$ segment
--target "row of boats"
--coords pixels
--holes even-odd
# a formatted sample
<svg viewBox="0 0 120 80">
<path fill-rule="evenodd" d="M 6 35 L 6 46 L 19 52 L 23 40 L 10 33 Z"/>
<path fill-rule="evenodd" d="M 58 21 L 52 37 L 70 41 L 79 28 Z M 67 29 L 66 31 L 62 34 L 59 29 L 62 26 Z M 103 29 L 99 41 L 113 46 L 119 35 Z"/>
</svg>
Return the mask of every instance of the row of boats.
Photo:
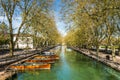
<svg viewBox="0 0 120 80">
<path fill-rule="evenodd" d="M 39 69 L 50 69 L 51 67 L 51 63 L 53 63 L 57 60 L 59 60 L 59 56 L 51 52 L 44 52 L 44 54 L 35 56 L 34 58 L 27 60 L 22 64 L 18 64 L 12 65 L 11 64 L 10 69 L 17 70 L 33 70 L 36 69 L 34 70 Z"/>
</svg>

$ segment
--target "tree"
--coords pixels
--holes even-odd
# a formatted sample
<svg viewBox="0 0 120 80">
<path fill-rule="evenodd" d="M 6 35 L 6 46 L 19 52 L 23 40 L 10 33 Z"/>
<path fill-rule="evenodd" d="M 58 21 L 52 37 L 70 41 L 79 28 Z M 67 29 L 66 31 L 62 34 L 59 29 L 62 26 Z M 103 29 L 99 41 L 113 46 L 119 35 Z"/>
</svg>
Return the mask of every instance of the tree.
<svg viewBox="0 0 120 80">
<path fill-rule="evenodd" d="M 68 18 L 64 20 L 69 20 L 70 25 L 72 22 L 72 28 L 77 29 L 78 29 L 77 34 L 76 33 L 72 33 L 79 38 L 75 38 L 76 39 L 78 39 L 74 41 L 80 41 L 76 43 L 81 43 L 81 39 L 82 41 L 84 38 L 86 35 L 86 40 L 83 40 L 88 44 L 93 44 L 91 45 L 96 46 L 97 50 L 97 54 L 98 56 L 99 46 L 103 43 L 104 39 L 107 39 L 108 41 L 109 42 L 105 45 L 109 45 L 112 46 L 113 50 L 113 51 L 112 55 L 114 59 L 115 51 L 114 44 L 111 40 L 113 39 L 111 38 L 115 38 L 115 33 L 117 32 L 116 25 L 117 25 L 119 20 L 117 19 L 116 21 L 116 16 L 119 16 L 119 7 L 120 1 L 116 0 L 111 1 L 111 2 L 108 0 L 103 1 L 89 0 L 84 1 L 82 0 L 77 0 L 73 1 L 69 0 L 71 1 L 65 2 L 63 0 L 63 5 L 64 3 L 66 8 L 63 13 L 64 15 L 65 13 L 65 18 Z M 85 31 L 82 32 L 82 27 L 84 27 Z M 117 27 L 119 31 L 119 26 L 117 26 Z M 85 35 L 85 36 L 82 36 L 81 34 Z M 90 43 L 86 41 L 90 41 Z M 71 30 L 70 28 L 69 30 Z M 88 29 L 90 30 L 87 30 Z M 79 37 L 78 36 L 79 34 Z M 87 38 L 88 37 L 90 38 Z"/>
<path fill-rule="evenodd" d="M 36 10 L 35 12 L 35 10 L 31 11 L 31 13 L 29 15 L 30 18 L 29 23 L 26 24 L 26 26 L 27 26 L 25 31 L 23 32 L 27 32 L 27 33 L 32 35 L 34 43 L 34 48 L 36 48 L 36 49 L 41 47 L 42 48 L 52 45 L 53 45 L 57 44 L 58 40 L 56 39 L 60 38 L 60 34 L 59 34 L 57 29 L 56 26 L 54 19 L 54 15 L 53 17 L 50 13 L 50 9 L 49 9 L 51 5 L 47 5 L 48 6 L 46 7 L 43 6 L 47 6 L 45 5 L 40 5 Z"/>
<path fill-rule="evenodd" d="M 19 33 L 20 35 L 20 31 L 24 25 L 27 21 L 27 17 L 31 9 L 33 9 L 33 7 L 35 4 L 33 0 L 0 0 L 0 3 L 3 10 L 7 18 L 9 27 L 10 37 L 10 52 L 12 57 L 13 55 L 14 47 L 18 39 Z M 17 40 L 13 41 L 13 36 L 14 38 L 13 33 L 13 17 L 14 17 L 17 10 L 17 6 L 18 7 L 21 9 L 18 11 L 21 11 L 22 17 L 22 21 L 19 27 L 18 32 L 16 38 L 16 39 Z"/>
<path fill-rule="evenodd" d="M 9 44 L 9 37 L 8 32 L 9 34 L 8 30 L 8 26 L 3 22 L 0 24 L 0 35 L 1 33 L 0 38 L 0 45 L 4 45 Z"/>
<path fill-rule="evenodd" d="M 35 11 L 38 6 L 42 6 L 41 9 L 43 8 L 43 11 L 45 7 L 46 7 L 48 6 L 44 3 L 51 4 L 49 3 L 53 1 L 51 0 L 52 1 L 40 0 L 0 0 L 0 4 L 2 9 L 1 8 L 1 12 L 4 11 L 5 15 L 7 18 L 9 27 L 10 39 L 10 51 L 11 55 L 13 55 L 14 47 L 16 43 L 18 40 L 18 38 L 20 34 L 22 29 L 25 29 L 25 24 L 29 23 L 29 21 L 30 21 L 32 17 L 29 16 L 34 15 L 35 14 L 32 14 L 30 15 L 31 11 Z M 14 17 L 21 17 L 22 19 L 21 18 L 21 23 L 19 27 L 18 25 L 18 29 L 15 41 L 13 41 L 13 36 L 14 38 L 13 33 L 13 29 L 14 31 L 13 27 L 13 23 Z"/>
</svg>

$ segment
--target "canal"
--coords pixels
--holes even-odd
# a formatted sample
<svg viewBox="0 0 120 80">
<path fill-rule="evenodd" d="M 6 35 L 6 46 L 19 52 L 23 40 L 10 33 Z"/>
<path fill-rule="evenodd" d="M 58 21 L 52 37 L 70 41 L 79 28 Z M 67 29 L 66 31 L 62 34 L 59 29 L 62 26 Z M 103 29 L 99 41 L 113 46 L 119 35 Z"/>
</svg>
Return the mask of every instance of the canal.
<svg viewBox="0 0 120 80">
<path fill-rule="evenodd" d="M 60 49 L 59 49 L 60 47 L 59 47 L 55 49 L 56 51 L 60 56 L 60 60 L 58 61 L 55 62 L 57 63 L 52 64 L 52 68 L 49 70 L 28 71 L 22 72 L 18 72 L 17 74 L 7 80 L 120 80 L 120 73 L 103 64 L 93 60 L 94 59 L 91 59 L 79 53 L 69 49 L 65 49 L 65 47 L 63 47 Z"/>
</svg>

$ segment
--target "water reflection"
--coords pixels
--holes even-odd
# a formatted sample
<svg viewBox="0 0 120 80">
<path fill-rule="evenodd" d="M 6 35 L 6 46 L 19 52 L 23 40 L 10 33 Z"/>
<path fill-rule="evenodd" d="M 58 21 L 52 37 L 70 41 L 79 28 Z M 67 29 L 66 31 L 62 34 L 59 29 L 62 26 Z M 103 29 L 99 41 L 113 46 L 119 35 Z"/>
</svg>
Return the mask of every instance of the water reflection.
<svg viewBox="0 0 120 80">
<path fill-rule="evenodd" d="M 58 69 L 57 73 L 57 77 L 58 79 L 56 80 L 66 80 L 64 79 L 69 80 L 71 79 L 70 76 L 71 74 L 70 67 L 67 61 L 66 62 L 65 53 L 65 48 L 67 47 L 63 46 L 60 54 L 61 60 L 59 63 L 60 63 L 59 69 Z M 59 75 L 64 75 L 62 76 Z M 65 77 L 66 77 L 66 78 L 65 79 Z"/>
<path fill-rule="evenodd" d="M 58 61 L 54 64 L 52 64 L 52 66 L 51 70 L 45 70 L 33 71 L 19 72 L 17 75 L 17 77 L 12 77 L 14 78 L 10 80 L 91 80 L 89 79 L 94 80 L 120 80 L 120 76 L 119 78 L 120 73 L 108 67 L 103 64 L 97 62 L 81 54 L 71 50 L 66 50 L 65 48 L 67 47 L 63 46 L 61 47 L 59 47 L 53 50 L 59 54 L 60 54 L 60 60 Z"/>
</svg>

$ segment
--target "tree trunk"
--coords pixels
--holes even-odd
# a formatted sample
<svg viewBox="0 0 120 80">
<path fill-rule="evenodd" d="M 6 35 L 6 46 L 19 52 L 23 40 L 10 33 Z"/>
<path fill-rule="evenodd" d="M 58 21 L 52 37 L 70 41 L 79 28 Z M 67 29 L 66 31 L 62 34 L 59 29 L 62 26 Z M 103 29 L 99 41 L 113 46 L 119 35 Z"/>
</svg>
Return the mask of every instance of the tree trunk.
<svg viewBox="0 0 120 80">
<path fill-rule="evenodd" d="M 12 21 L 8 24 L 10 24 L 10 55 L 13 56 L 14 54 L 14 47 L 13 36 L 13 32 L 12 25 Z"/>
<path fill-rule="evenodd" d="M 16 43 L 17 45 L 17 49 L 19 49 L 19 47 L 18 43 Z"/>
<path fill-rule="evenodd" d="M 120 57 L 120 44 L 118 50 L 118 54 Z"/>
<path fill-rule="evenodd" d="M 115 61 L 115 46 L 112 46 L 112 60 Z"/>
<path fill-rule="evenodd" d="M 37 51 L 37 44 L 36 39 L 34 43 L 34 47 Z"/>
<path fill-rule="evenodd" d="M 108 47 L 109 46 L 105 46 L 105 53 L 107 53 Z"/>
<path fill-rule="evenodd" d="M 97 48 L 96 54 L 99 59 L 99 46 L 95 47 Z"/>
</svg>

